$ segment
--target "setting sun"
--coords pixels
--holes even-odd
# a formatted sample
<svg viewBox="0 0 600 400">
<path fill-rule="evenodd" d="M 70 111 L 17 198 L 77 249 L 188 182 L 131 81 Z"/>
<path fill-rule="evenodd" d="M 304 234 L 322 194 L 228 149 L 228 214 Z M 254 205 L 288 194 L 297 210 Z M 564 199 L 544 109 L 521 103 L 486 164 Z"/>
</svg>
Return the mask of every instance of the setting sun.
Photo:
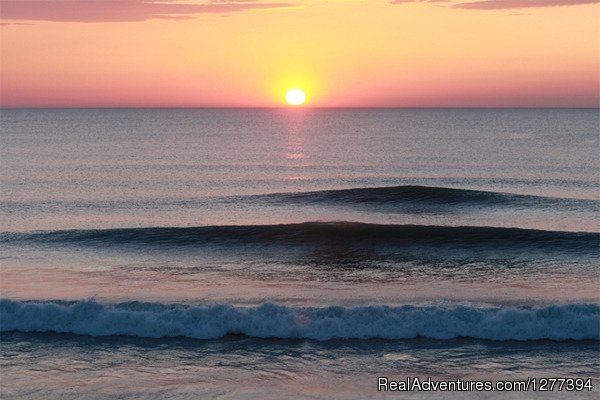
<svg viewBox="0 0 600 400">
<path fill-rule="evenodd" d="M 306 95 L 305 94 L 302 90 L 298 89 L 292 89 L 287 92 L 286 96 L 286 100 L 289 104 L 294 105 L 300 105 L 304 103 L 306 99 Z"/>
</svg>

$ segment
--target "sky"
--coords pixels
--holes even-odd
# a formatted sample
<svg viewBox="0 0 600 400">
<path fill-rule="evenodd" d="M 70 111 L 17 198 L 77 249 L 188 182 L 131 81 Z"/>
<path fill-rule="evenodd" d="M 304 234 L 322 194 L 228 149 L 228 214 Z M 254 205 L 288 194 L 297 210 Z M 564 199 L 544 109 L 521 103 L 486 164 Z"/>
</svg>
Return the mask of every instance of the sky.
<svg viewBox="0 0 600 400">
<path fill-rule="evenodd" d="M 600 103 L 600 0 L 177 0 L 0 0 L 0 107 L 275 107 L 285 105 L 285 92 L 298 87 L 306 93 L 306 105 L 317 107 L 598 107 Z"/>
</svg>

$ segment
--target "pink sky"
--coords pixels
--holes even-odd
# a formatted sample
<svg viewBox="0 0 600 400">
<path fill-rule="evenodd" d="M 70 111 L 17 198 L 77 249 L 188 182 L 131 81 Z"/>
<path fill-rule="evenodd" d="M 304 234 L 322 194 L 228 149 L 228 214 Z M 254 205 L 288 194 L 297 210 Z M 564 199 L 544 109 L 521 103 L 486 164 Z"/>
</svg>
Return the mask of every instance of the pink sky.
<svg viewBox="0 0 600 400">
<path fill-rule="evenodd" d="M 350 107 L 598 107 L 600 100 L 600 60 L 599 1 L 590 0 L 368 0 L 273 0 L 166 0 L 78 1 L 70 0 L 0 1 L 1 40 L 0 103 L 2 107 L 256 107 L 284 105 L 285 91 L 298 87 L 307 93 L 307 106 Z"/>
</svg>

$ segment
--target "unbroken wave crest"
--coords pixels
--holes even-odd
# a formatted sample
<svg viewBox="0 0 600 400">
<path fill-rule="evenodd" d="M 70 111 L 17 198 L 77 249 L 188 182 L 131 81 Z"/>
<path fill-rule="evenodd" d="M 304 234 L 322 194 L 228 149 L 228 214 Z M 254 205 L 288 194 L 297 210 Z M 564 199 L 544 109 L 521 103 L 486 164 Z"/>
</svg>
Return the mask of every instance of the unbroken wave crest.
<svg viewBox="0 0 600 400">
<path fill-rule="evenodd" d="M 0 235 L 0 243 L 26 244 L 31 243 L 59 245 L 160 247 L 207 246 L 218 245 L 237 246 L 312 246 L 335 245 L 352 246 L 358 248 L 415 248 L 490 249 L 496 251 L 528 251 L 539 249 L 549 252 L 569 252 L 581 255 L 597 255 L 599 247 L 600 234 L 591 232 L 571 232 L 510 228 L 464 226 L 460 227 L 420 225 L 390 225 L 347 222 L 309 222 L 296 224 L 221 226 L 132 228 L 46 231 L 29 233 L 5 233 Z"/>
<path fill-rule="evenodd" d="M 547 197 L 455 188 L 413 185 L 401 185 L 401 186 L 357 188 L 289 193 L 281 193 L 253 196 L 259 198 L 277 202 L 287 202 L 313 204 L 323 203 L 328 204 L 347 205 L 390 206 L 424 211 L 433 208 L 472 206 L 485 207 L 496 207 L 503 206 L 512 207 L 598 210 L 600 202 L 591 200 Z"/>
<path fill-rule="evenodd" d="M 336 339 L 407 339 L 421 337 L 437 339 L 449 339 L 461 337 L 495 340 L 600 340 L 600 307 L 595 304 L 554 305 L 543 307 L 480 307 L 473 305 L 446 305 L 389 307 L 385 306 L 302 308 L 296 308 L 268 303 L 257 307 L 236 307 L 228 304 L 194 306 L 131 302 L 112 305 L 101 304 L 92 300 L 72 302 L 23 302 L 4 299 L 0 301 L 1 331 L 40 332 L 54 332 L 98 336 L 122 335 L 155 338 L 180 336 L 201 339 L 212 339 L 234 334 L 260 338 L 296 338 L 322 340 Z"/>
</svg>

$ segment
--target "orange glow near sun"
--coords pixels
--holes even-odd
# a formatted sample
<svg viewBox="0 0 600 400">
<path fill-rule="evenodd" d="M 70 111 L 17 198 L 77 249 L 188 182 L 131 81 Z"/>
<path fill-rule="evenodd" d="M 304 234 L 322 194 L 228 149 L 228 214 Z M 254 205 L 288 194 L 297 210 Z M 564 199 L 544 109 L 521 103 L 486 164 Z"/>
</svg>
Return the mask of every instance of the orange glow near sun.
<svg viewBox="0 0 600 400">
<path fill-rule="evenodd" d="M 599 99 L 598 19 L 600 4 L 595 0 L 430 1 L 267 1 L 127 0 L 118 7 L 106 7 L 103 1 L 79 1 L 76 8 L 71 1 L 0 1 L 1 75 L 0 107 L 280 107 L 420 107 L 597 107 Z"/>
</svg>

